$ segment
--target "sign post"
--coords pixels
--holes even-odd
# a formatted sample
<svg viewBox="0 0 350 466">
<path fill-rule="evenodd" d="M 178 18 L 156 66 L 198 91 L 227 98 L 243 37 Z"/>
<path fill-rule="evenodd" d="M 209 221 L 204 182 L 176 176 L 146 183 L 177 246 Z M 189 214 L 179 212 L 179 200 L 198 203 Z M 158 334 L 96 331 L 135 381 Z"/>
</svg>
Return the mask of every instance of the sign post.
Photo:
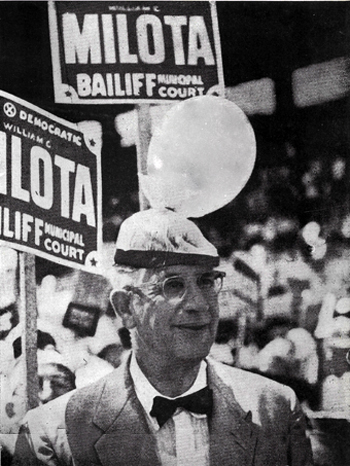
<svg viewBox="0 0 350 466">
<path fill-rule="evenodd" d="M 25 399 L 26 410 L 35 408 L 38 404 L 38 393 L 39 389 L 38 376 L 37 353 L 37 316 L 36 293 L 35 262 L 35 256 L 26 252 L 19 252 L 19 285 L 20 297 L 19 316 L 23 326 L 23 333 L 21 337 L 22 347 L 22 353 L 24 356 L 24 361 L 25 373 L 23 378 L 25 385 L 26 401 Z"/>
<path fill-rule="evenodd" d="M 137 105 L 138 127 L 137 154 L 137 163 L 138 173 L 143 174 L 147 174 L 147 157 L 148 149 L 151 137 L 151 129 L 150 106 L 147 104 L 143 104 L 141 105 Z M 149 207 L 148 202 L 144 194 L 140 184 L 139 191 L 139 198 L 140 210 L 145 210 Z"/>
</svg>

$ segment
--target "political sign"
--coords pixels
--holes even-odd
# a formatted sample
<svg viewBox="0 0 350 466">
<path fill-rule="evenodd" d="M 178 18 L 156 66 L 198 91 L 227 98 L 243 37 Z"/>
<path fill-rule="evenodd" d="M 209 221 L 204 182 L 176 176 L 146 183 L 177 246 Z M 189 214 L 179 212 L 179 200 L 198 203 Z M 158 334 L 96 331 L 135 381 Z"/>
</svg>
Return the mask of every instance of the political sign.
<svg viewBox="0 0 350 466">
<path fill-rule="evenodd" d="M 49 1 L 49 19 L 55 98 L 56 103 L 79 104 L 148 103 L 167 103 L 207 94 L 223 95 L 224 87 L 220 41 L 215 2 L 210 1 L 149 1 L 120 1 L 116 2 L 104 1 L 59 2 Z"/>
<path fill-rule="evenodd" d="M 32 253 L 63 265 L 97 273 L 99 269 L 98 253 L 101 242 L 101 180 L 100 155 L 102 144 L 102 133 L 100 122 L 86 121 L 74 124 L 57 117 L 23 100 L 0 90 L 0 243 L 22 251 Z"/>
</svg>

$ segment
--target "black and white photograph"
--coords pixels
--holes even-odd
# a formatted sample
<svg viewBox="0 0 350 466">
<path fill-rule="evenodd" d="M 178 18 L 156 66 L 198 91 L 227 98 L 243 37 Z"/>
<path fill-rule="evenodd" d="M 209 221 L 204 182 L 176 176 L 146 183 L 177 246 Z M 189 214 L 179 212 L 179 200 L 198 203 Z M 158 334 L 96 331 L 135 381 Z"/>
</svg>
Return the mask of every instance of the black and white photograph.
<svg viewBox="0 0 350 466">
<path fill-rule="evenodd" d="M 0 466 L 350 466 L 350 59 L 350 9 L 348 1 L 270 1 L 158 0 L 0 1 Z"/>
</svg>

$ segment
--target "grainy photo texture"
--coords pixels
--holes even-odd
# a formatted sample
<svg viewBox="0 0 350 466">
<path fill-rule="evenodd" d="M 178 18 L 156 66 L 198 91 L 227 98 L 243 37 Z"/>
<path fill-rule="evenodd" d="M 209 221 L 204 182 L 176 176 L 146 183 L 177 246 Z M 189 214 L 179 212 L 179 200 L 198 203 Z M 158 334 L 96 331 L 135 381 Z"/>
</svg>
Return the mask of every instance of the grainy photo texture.
<svg viewBox="0 0 350 466">
<path fill-rule="evenodd" d="M 350 464 L 350 327 L 349 54 L 350 10 L 348 2 L 228 1 L 0 1 L 0 466 L 346 466 Z"/>
</svg>

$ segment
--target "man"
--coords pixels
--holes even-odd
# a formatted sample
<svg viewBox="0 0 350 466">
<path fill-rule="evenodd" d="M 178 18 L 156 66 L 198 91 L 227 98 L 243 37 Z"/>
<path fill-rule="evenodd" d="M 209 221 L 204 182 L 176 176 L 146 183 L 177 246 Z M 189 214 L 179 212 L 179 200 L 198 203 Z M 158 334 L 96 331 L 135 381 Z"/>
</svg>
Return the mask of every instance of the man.
<svg viewBox="0 0 350 466">
<path fill-rule="evenodd" d="M 305 437 L 304 418 L 292 389 L 259 376 L 206 359 L 215 338 L 219 315 L 218 297 L 224 274 L 216 270 L 219 260 L 216 250 L 203 236 L 194 223 L 169 210 L 150 209 L 131 216 L 122 224 L 118 238 L 115 259 L 117 270 L 115 288 L 110 297 L 114 308 L 132 334 L 132 354 L 128 361 L 96 383 L 61 397 L 35 410 L 28 412 L 17 444 L 15 464 L 76 465 L 114 465 L 180 465 L 291 466 L 312 464 L 309 442 Z"/>
</svg>

